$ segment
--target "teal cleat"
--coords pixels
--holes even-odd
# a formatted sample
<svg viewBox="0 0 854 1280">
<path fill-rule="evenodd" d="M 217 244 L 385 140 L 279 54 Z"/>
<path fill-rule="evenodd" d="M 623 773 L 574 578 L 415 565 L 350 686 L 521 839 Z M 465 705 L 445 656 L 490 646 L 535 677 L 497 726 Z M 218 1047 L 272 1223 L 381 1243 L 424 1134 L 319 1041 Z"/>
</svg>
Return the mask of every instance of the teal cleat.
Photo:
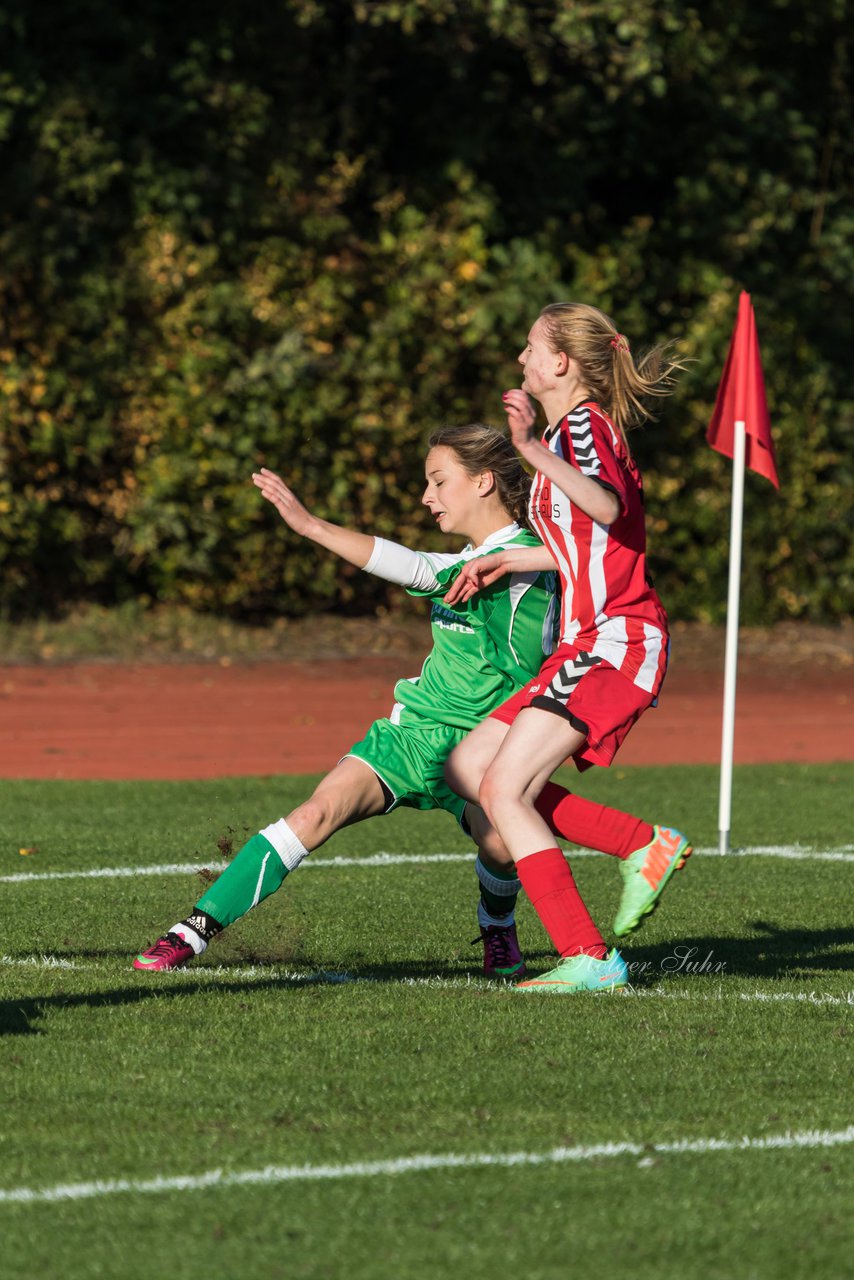
<svg viewBox="0 0 854 1280">
<path fill-rule="evenodd" d="M 614 936 L 624 937 L 637 929 L 658 905 L 662 894 L 674 872 L 682 868 L 692 851 L 686 837 L 676 829 L 654 826 L 654 839 L 649 844 L 634 852 L 621 864 L 620 869 L 624 881 L 622 895 L 613 927 Z"/>
<path fill-rule="evenodd" d="M 617 949 L 612 949 L 604 959 L 599 959 L 583 954 L 576 955 L 562 960 L 555 969 L 535 978 L 516 984 L 516 990 L 532 990 L 562 994 L 576 994 L 600 991 L 613 991 L 627 986 L 629 977 L 628 967 Z"/>
</svg>

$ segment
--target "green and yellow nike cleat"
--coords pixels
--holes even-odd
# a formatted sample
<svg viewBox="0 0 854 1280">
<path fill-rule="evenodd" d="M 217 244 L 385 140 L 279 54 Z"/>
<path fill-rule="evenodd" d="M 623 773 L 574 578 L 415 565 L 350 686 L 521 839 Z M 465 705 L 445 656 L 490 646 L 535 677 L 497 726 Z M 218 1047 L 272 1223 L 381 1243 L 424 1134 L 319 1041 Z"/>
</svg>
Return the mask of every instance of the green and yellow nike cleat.
<svg viewBox="0 0 854 1280">
<path fill-rule="evenodd" d="M 624 880 L 622 895 L 613 927 L 614 936 L 623 937 L 635 931 L 655 909 L 665 888 L 674 872 L 682 868 L 692 851 L 687 838 L 674 828 L 654 826 L 654 839 L 647 845 L 631 854 L 619 867 Z"/>
</svg>

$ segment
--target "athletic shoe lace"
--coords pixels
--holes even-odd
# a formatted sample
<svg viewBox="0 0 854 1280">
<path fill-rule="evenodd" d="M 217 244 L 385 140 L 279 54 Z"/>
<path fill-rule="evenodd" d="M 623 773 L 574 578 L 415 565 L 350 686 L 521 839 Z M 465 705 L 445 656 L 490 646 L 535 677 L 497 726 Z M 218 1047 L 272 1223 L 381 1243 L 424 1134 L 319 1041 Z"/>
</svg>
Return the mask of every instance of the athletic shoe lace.
<svg viewBox="0 0 854 1280">
<path fill-rule="evenodd" d="M 152 946 L 147 954 L 153 956 L 171 956 L 178 950 L 187 946 L 186 942 L 178 935 L 171 932 L 162 937 Z"/>
<path fill-rule="evenodd" d="M 494 926 L 490 926 L 485 934 L 473 939 L 471 946 L 483 942 L 486 949 L 491 966 L 498 968 L 511 964 L 514 959 L 511 948 L 511 929 Z"/>
</svg>

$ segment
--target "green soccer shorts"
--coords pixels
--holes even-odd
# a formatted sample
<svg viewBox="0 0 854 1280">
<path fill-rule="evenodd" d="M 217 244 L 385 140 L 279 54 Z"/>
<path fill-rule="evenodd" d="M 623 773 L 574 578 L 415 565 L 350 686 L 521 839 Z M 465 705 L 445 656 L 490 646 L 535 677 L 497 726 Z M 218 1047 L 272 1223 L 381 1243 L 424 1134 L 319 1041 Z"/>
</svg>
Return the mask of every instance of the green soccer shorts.
<svg viewBox="0 0 854 1280">
<path fill-rule="evenodd" d="M 364 762 L 373 770 L 392 798 L 385 813 L 403 805 L 422 810 L 445 809 L 466 829 L 463 818 L 466 802 L 453 791 L 445 781 L 443 771 L 444 763 L 451 750 L 465 737 L 467 730 L 435 724 L 404 708 L 400 708 L 400 720 L 395 722 L 387 718 L 376 721 L 362 740 L 354 745 L 347 754 Z"/>
</svg>

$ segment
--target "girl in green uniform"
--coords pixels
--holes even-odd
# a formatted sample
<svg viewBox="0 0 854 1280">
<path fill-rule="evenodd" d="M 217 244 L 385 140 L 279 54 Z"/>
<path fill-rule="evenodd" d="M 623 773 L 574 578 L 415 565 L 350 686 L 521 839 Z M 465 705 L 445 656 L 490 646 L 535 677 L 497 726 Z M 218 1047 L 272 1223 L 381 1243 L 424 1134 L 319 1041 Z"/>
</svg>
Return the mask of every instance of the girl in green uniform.
<svg viewBox="0 0 854 1280">
<path fill-rule="evenodd" d="M 429 440 L 423 501 L 442 532 L 468 542 L 462 551 L 449 553 L 419 552 L 318 518 L 308 511 L 279 476 L 263 468 L 252 480 L 293 531 L 315 542 L 353 564 L 430 600 L 433 646 L 418 676 L 397 683 L 389 717 L 376 721 L 301 805 L 251 838 L 189 914 L 134 960 L 134 968 L 154 971 L 178 968 L 203 952 L 212 938 L 280 887 L 286 876 L 340 828 L 404 805 L 418 809 L 442 808 L 451 813 L 478 844 L 477 870 L 481 895 L 478 912 L 487 975 L 517 980 L 524 972 L 513 916 L 519 885 L 509 856 L 477 806 L 460 799 L 444 781 L 445 758 L 465 735 L 535 674 L 553 647 L 555 574 L 545 571 L 513 574 L 459 606 L 450 607 L 441 600 L 464 564 L 481 554 L 539 545 L 527 524 L 528 478 L 507 438 L 493 428 L 476 424 L 439 429 Z"/>
</svg>

